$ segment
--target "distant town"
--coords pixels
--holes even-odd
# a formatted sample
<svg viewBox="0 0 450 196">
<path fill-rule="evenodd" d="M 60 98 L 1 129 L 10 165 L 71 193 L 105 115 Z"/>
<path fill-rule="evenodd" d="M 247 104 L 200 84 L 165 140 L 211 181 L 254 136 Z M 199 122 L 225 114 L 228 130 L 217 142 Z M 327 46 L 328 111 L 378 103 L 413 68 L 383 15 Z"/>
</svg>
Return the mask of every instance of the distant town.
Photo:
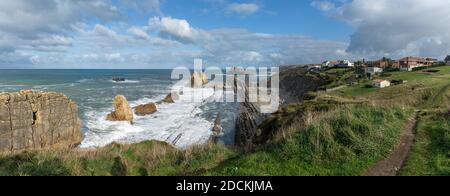
<svg viewBox="0 0 450 196">
<path fill-rule="evenodd" d="M 349 60 L 329 60 L 325 61 L 321 64 L 313 64 L 307 66 L 309 71 L 316 72 L 320 72 L 331 69 L 338 68 L 354 68 L 359 75 L 359 76 L 366 77 L 372 79 L 377 75 L 381 74 L 385 72 L 400 71 L 415 71 L 429 68 L 437 66 L 443 66 L 447 65 L 450 66 L 450 54 L 442 61 L 434 58 L 424 57 L 418 57 L 410 56 L 395 60 L 388 58 L 384 57 L 378 60 L 370 61 L 362 60 L 353 62 Z M 376 88 L 383 88 L 391 86 L 392 81 L 382 80 L 374 79 L 372 86 Z M 406 81 L 400 81 L 403 82 L 408 82 Z"/>
</svg>

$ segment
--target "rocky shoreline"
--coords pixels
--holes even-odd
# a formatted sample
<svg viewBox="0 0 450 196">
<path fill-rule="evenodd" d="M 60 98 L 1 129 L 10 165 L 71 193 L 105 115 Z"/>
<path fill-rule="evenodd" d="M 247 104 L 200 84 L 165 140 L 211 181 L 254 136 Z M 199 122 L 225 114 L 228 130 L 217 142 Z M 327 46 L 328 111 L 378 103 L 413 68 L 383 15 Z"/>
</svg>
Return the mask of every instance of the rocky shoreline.
<svg viewBox="0 0 450 196">
<path fill-rule="evenodd" d="M 8 151 L 29 150 L 58 147 L 67 148 L 72 148 L 80 144 L 82 136 L 80 128 L 81 126 L 81 121 L 78 117 L 78 109 L 76 103 L 72 101 L 66 96 L 60 93 L 48 92 L 36 92 L 29 90 L 26 90 L 15 93 L 0 93 L 0 152 Z M 264 144 L 271 139 L 271 133 L 260 126 L 264 122 L 272 115 L 261 114 L 258 110 L 258 103 L 249 103 L 247 97 L 239 108 L 238 116 L 235 122 L 235 146 L 250 148 Z M 157 111 L 158 109 L 155 103 L 148 103 L 131 108 L 124 96 L 119 95 L 114 98 L 114 111 L 104 118 L 111 121 L 126 121 L 133 124 L 134 115 L 141 116 L 150 115 Z M 314 84 L 304 84 L 296 91 L 295 98 L 292 98 L 292 93 L 285 95 L 291 97 L 281 97 L 284 100 L 302 99 L 303 94 L 317 89 L 318 85 Z M 291 83 L 299 80 L 303 83 L 317 83 L 318 78 L 308 78 L 298 78 L 281 81 L 281 90 L 297 86 L 297 83 Z M 218 114 L 211 132 L 212 132 L 210 141 L 217 143 L 222 134 L 223 129 L 221 125 L 221 115 Z M 191 80 L 193 84 L 198 84 L 190 87 L 197 88 L 203 88 L 208 82 L 206 75 L 202 73 L 197 73 L 192 76 Z M 167 104 L 174 103 L 179 97 L 178 93 L 172 92 L 161 102 Z M 239 88 L 247 88 L 239 84 L 239 81 L 234 81 L 232 85 L 235 91 Z"/>
</svg>

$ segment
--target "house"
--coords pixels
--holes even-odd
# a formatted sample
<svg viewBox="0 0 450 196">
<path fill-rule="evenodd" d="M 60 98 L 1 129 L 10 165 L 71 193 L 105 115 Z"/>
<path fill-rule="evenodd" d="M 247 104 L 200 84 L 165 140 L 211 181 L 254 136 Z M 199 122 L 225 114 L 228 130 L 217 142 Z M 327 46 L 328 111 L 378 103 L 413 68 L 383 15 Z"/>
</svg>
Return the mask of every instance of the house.
<svg viewBox="0 0 450 196">
<path fill-rule="evenodd" d="M 322 68 L 328 68 L 335 67 L 338 63 L 339 65 L 339 62 L 334 60 L 330 61 L 326 61 L 322 63 Z"/>
<path fill-rule="evenodd" d="M 407 57 L 400 59 L 399 62 L 400 69 L 404 71 L 411 71 L 415 68 L 419 67 L 430 66 L 436 63 L 437 63 L 437 59 L 430 58 L 414 57 Z"/>
<path fill-rule="evenodd" d="M 392 84 L 388 81 L 386 80 L 374 80 L 373 82 L 373 86 L 377 88 L 383 88 L 388 87 Z"/>
<path fill-rule="evenodd" d="M 390 65 L 389 61 L 385 60 L 379 60 L 375 61 L 370 61 L 366 63 L 369 67 L 371 67 L 386 68 L 390 66 Z"/>
<path fill-rule="evenodd" d="M 449 65 L 450 65 L 450 55 L 448 55 L 445 59 L 446 64 Z"/>
<path fill-rule="evenodd" d="M 347 68 L 348 67 L 354 67 L 354 63 L 353 63 L 348 60 L 341 60 L 335 67 Z"/>
<path fill-rule="evenodd" d="M 375 67 L 366 67 L 365 70 L 365 74 L 367 75 L 371 74 L 369 75 L 374 75 L 380 73 L 384 72 L 383 71 L 383 68 Z"/>
</svg>

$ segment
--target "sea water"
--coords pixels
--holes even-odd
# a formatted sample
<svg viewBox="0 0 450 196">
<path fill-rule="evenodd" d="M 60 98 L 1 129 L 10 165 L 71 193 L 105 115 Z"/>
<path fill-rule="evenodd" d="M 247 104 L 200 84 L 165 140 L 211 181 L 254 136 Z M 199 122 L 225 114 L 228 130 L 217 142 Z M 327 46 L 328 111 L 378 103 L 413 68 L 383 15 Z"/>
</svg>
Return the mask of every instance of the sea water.
<svg viewBox="0 0 450 196">
<path fill-rule="evenodd" d="M 92 148 L 105 146 L 113 142 L 124 143 L 135 143 L 150 140 L 164 141 L 180 148 L 186 148 L 190 146 L 207 142 L 212 134 L 212 130 L 217 113 L 221 113 L 222 125 L 224 129 L 224 133 L 220 140 L 223 144 L 234 144 L 234 132 L 237 104 L 211 102 L 207 100 L 216 99 L 223 95 L 212 89 L 207 88 L 201 89 L 192 89 L 186 86 L 174 86 L 179 82 L 170 78 L 171 70 L 0 70 L 0 92 L 13 92 L 25 89 L 32 89 L 38 91 L 53 91 L 63 93 L 76 102 L 79 108 L 79 115 L 82 122 L 82 131 L 85 136 L 79 148 Z M 106 115 L 114 110 L 112 100 L 117 95 L 124 95 L 132 107 L 151 102 L 157 103 L 158 112 L 147 116 L 135 116 L 134 125 L 126 122 L 111 122 L 106 120 Z M 199 91 L 204 94 L 204 100 L 188 101 L 183 101 L 171 104 L 159 103 L 174 88 L 182 89 L 181 99 Z M 126 82 L 113 82 L 112 77 L 126 77 Z"/>
</svg>

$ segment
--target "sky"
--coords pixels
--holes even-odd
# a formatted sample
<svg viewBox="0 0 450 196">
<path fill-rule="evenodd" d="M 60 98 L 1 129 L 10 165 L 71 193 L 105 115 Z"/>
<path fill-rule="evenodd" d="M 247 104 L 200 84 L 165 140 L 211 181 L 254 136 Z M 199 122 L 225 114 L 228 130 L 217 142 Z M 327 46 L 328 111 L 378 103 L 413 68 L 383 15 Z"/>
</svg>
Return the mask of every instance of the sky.
<svg viewBox="0 0 450 196">
<path fill-rule="evenodd" d="M 267 66 L 318 63 L 331 59 L 369 60 L 384 57 L 396 59 L 405 56 L 423 56 L 441 59 L 450 54 L 450 0 L 263 0 L 38 0 L 0 0 L 0 68 L 81 69 L 166 69 L 182 66 L 192 66 L 195 58 L 203 58 L 205 66 Z"/>
</svg>

